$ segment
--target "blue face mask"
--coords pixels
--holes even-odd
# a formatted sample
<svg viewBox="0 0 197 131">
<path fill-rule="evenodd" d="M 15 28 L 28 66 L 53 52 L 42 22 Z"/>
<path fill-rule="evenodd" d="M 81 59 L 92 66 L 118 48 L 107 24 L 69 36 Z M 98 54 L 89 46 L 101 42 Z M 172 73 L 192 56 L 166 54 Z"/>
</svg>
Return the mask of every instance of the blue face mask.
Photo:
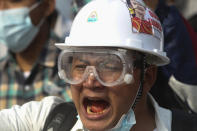
<svg viewBox="0 0 197 131">
<path fill-rule="evenodd" d="M 38 6 L 41 3 L 37 3 L 30 7 L 31 8 L 26 7 L 14 9 L 4 10 L 0 11 L 0 43 L 2 43 L 6 45 L 9 50 L 16 53 L 16 52 L 20 52 L 26 49 L 38 33 L 39 29 L 43 22 L 43 20 L 37 25 L 39 26 L 34 26 L 31 21 L 31 19 L 29 15 L 29 12 Z"/>
<path fill-rule="evenodd" d="M 136 121 L 134 112 L 132 108 L 132 106 L 126 114 L 123 114 L 123 115 L 115 127 L 107 131 L 130 131 L 130 129 L 134 126 L 132 125 L 136 124 Z"/>
</svg>

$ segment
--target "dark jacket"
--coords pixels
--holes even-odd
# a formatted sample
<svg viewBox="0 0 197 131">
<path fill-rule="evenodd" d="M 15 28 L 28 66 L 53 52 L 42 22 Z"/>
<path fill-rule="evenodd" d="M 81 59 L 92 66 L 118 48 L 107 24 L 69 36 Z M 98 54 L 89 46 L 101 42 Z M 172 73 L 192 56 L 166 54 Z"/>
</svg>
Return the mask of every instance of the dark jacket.
<svg viewBox="0 0 197 131">
<path fill-rule="evenodd" d="M 187 22 L 178 11 L 176 7 L 172 6 L 170 6 L 170 7 L 165 4 L 163 0 L 159 0 L 159 3 L 156 12 L 161 22 L 164 32 L 164 49 L 171 61 L 168 65 L 161 67 L 158 68 L 158 77 L 155 85 L 151 92 L 160 105 L 169 108 L 187 108 L 187 104 L 182 102 L 176 95 L 169 86 L 168 83 L 169 79 L 172 75 L 179 81 L 186 84 L 197 85 L 197 41 L 195 41 L 195 40 L 197 36 L 189 26 Z"/>
</svg>

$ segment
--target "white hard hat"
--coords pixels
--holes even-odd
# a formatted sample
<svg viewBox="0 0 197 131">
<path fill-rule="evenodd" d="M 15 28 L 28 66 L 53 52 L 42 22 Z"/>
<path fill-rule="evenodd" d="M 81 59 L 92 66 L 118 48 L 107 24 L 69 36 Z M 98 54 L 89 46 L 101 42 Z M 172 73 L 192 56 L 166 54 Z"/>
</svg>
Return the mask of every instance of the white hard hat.
<svg viewBox="0 0 197 131">
<path fill-rule="evenodd" d="M 89 3 L 79 11 L 73 22 L 71 29 L 70 36 L 66 37 L 65 43 L 56 44 L 57 47 L 63 50 L 67 48 L 75 46 L 78 47 L 86 47 L 84 46 L 91 47 L 116 47 L 134 50 L 142 52 L 147 54 L 148 63 L 157 65 L 159 66 L 164 65 L 169 63 L 169 60 L 166 54 L 163 50 L 163 33 L 161 25 L 157 16 L 149 9 L 142 4 L 142 0 L 139 1 L 135 0 L 94 0 Z"/>
</svg>

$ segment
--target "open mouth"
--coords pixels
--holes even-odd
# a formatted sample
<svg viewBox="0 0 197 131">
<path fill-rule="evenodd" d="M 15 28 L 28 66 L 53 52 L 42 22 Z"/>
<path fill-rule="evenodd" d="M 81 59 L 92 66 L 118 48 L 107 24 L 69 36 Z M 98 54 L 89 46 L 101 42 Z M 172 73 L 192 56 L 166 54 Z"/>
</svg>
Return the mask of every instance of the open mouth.
<svg viewBox="0 0 197 131">
<path fill-rule="evenodd" d="M 101 99 L 97 99 L 95 101 L 95 99 L 93 100 L 89 98 L 85 98 L 83 102 L 84 107 L 88 115 L 94 115 L 103 114 L 108 111 L 110 106 L 109 102 L 106 101 Z"/>
</svg>

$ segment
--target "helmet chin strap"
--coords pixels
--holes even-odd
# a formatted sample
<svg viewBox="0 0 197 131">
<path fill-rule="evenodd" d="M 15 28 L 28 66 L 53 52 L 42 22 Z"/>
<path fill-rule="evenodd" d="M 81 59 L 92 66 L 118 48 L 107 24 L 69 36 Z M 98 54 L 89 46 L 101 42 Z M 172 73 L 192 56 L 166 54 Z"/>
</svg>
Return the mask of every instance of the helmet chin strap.
<svg viewBox="0 0 197 131">
<path fill-rule="evenodd" d="M 141 67 L 140 78 L 140 83 L 137 93 L 135 97 L 135 99 L 132 105 L 132 109 L 135 109 L 136 104 L 139 102 L 142 96 L 144 83 L 144 77 L 145 71 L 146 59 L 144 54 L 142 54 L 142 58 L 140 64 L 141 62 L 140 66 L 141 65 L 140 69 Z"/>
</svg>

